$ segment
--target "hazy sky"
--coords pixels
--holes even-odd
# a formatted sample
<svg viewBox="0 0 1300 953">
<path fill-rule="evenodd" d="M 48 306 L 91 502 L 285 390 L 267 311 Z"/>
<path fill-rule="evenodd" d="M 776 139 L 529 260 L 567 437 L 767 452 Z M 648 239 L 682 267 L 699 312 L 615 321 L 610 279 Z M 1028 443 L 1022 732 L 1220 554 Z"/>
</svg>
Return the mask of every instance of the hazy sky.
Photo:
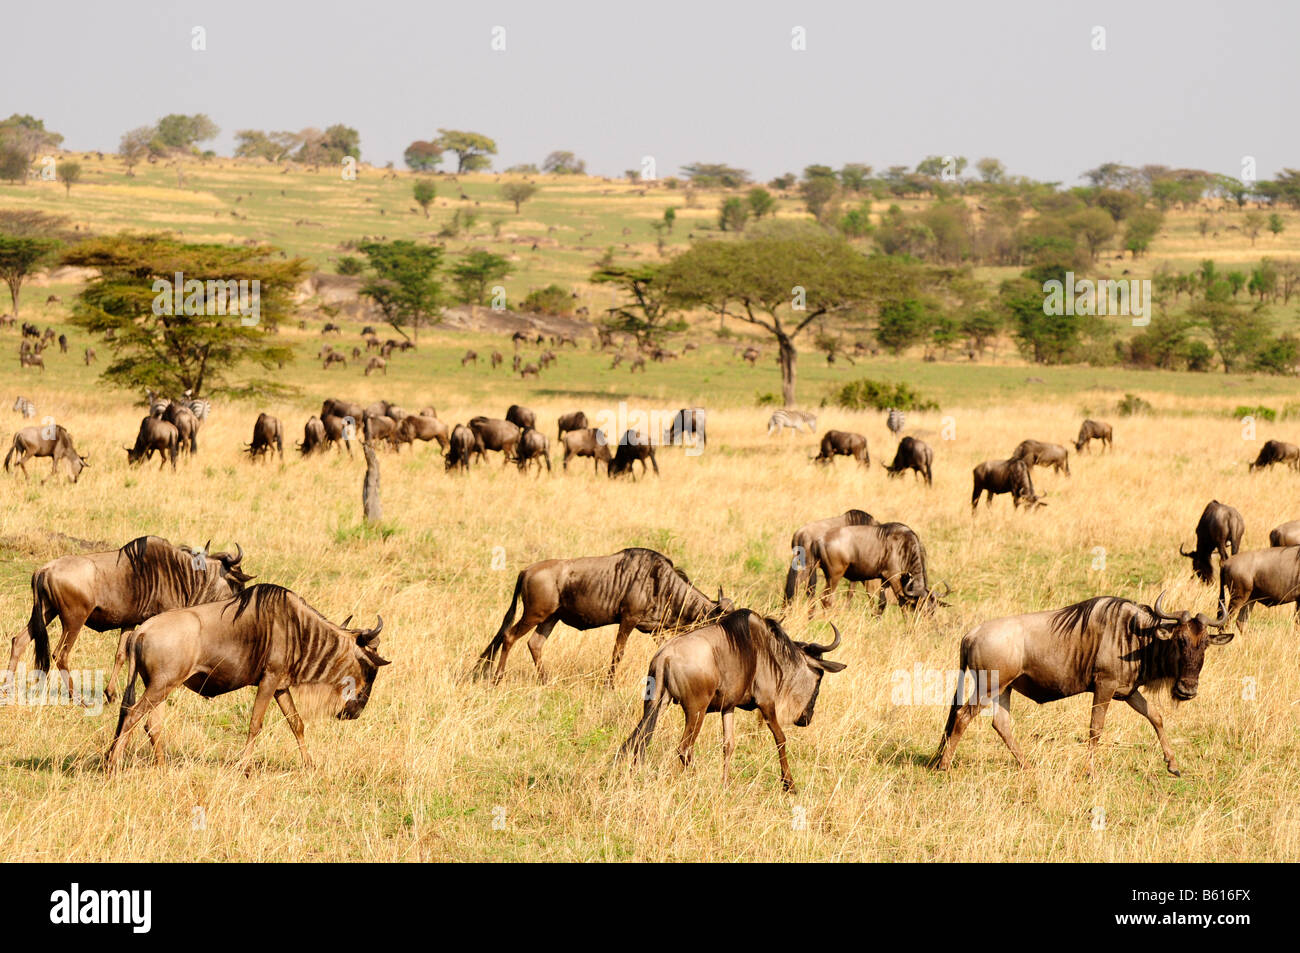
<svg viewBox="0 0 1300 953">
<path fill-rule="evenodd" d="M 155 2 L 120 0 L 52 4 L 10 1 L 4 14 L 0 80 L 0 114 L 32 113 L 66 136 L 67 148 L 115 150 L 122 132 L 171 112 L 207 112 L 222 129 L 216 151 L 230 154 L 235 129 L 297 129 L 343 122 L 361 131 L 363 160 L 399 163 L 405 145 L 442 127 L 478 130 L 498 141 L 495 168 L 541 160 L 551 149 L 572 149 L 598 174 L 618 175 L 653 155 L 659 177 L 695 160 L 737 164 L 764 179 L 814 163 L 914 164 L 928 154 L 1000 157 L 1012 173 L 1074 184 L 1081 172 L 1108 160 L 1200 168 L 1239 176 L 1243 155 L 1255 156 L 1260 178 L 1300 164 L 1300 138 L 1294 110 L 1300 83 L 1300 2 L 938 2 L 631 2 L 421 2 L 414 0 Z M 206 29 L 206 51 L 190 49 L 194 26 Z M 805 29 L 806 51 L 791 49 L 793 28 Z M 504 27 L 506 50 L 492 50 L 493 28 Z M 1095 26 L 1105 28 L 1105 51 L 1093 50 Z"/>
</svg>

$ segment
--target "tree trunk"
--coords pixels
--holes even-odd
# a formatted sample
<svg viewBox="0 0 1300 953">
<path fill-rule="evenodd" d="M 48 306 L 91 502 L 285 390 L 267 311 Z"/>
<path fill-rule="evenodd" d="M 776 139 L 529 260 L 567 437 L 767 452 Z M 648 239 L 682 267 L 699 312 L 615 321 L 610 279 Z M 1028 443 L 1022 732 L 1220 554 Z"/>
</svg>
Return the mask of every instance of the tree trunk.
<svg viewBox="0 0 1300 953">
<path fill-rule="evenodd" d="M 374 450 L 369 442 L 364 442 L 362 447 L 366 462 L 366 472 L 363 485 L 363 508 L 365 520 L 369 522 L 378 522 L 382 520 L 382 511 L 380 497 L 380 476 L 378 460 Z"/>
<path fill-rule="evenodd" d="M 786 408 L 793 408 L 795 404 L 796 370 L 797 353 L 792 340 L 787 336 L 781 334 L 778 338 L 779 350 L 779 358 L 782 380 L 783 403 Z"/>
</svg>

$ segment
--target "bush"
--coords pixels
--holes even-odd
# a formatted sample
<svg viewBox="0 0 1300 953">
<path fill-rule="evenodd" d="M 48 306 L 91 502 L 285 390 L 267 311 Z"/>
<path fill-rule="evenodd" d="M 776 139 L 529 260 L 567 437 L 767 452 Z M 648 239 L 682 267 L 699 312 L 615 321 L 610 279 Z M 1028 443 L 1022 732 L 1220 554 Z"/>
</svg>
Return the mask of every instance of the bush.
<svg viewBox="0 0 1300 953">
<path fill-rule="evenodd" d="M 1148 414 L 1154 410 L 1153 406 L 1146 400 L 1134 394 L 1126 393 L 1124 398 L 1117 405 L 1117 413 L 1123 417 Z"/>
<path fill-rule="evenodd" d="M 1188 370 L 1195 372 L 1207 372 L 1211 369 L 1214 359 L 1213 351 L 1205 342 L 1197 340 L 1190 342 L 1187 346 L 1184 354 Z"/>
<path fill-rule="evenodd" d="M 1243 406 L 1239 406 L 1233 411 L 1232 415 L 1236 420 L 1247 416 L 1272 422 L 1277 419 L 1277 412 L 1266 406 L 1261 405 L 1255 407 Z"/>
<path fill-rule="evenodd" d="M 759 393 L 756 398 L 756 406 L 762 407 L 767 406 L 779 406 L 783 402 L 780 396 L 771 392 L 764 393 Z"/>
<path fill-rule="evenodd" d="M 353 256 L 343 256 L 338 260 L 336 270 L 339 275 L 350 276 L 361 274 L 365 268 L 365 264 L 360 258 Z"/>
<path fill-rule="evenodd" d="M 905 383 L 891 384 L 864 378 L 844 385 L 832 393 L 831 398 L 836 405 L 845 409 L 858 410 L 871 409 L 884 410 L 892 408 L 904 411 L 917 411 L 938 410 L 939 406 L 936 402 L 922 397 Z"/>
<path fill-rule="evenodd" d="M 568 314 L 572 311 L 572 299 L 570 293 L 557 284 L 553 283 L 543 288 L 531 290 L 524 299 L 521 306 L 522 311 L 530 313 L 542 313 L 559 315 Z"/>
</svg>

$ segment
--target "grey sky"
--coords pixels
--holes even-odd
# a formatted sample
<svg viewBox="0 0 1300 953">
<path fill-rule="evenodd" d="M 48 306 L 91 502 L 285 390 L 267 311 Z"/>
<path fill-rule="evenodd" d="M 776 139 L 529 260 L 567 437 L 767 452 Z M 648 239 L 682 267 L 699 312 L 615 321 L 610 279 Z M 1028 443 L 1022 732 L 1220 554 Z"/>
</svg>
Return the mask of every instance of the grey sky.
<svg viewBox="0 0 1300 953">
<path fill-rule="evenodd" d="M 0 115 L 25 111 L 43 118 L 74 149 L 115 149 L 122 132 L 171 112 L 207 112 L 223 130 L 213 147 L 229 155 L 236 128 L 295 129 L 341 122 L 358 128 L 366 161 L 400 161 L 405 145 L 442 127 L 471 129 L 495 137 L 501 150 L 494 167 L 541 160 L 552 149 L 572 149 L 598 174 L 618 175 L 651 154 L 661 177 L 694 160 L 735 163 L 764 179 L 814 163 L 914 164 L 928 154 L 1000 157 L 1013 173 L 1073 184 L 1082 171 L 1108 160 L 1201 168 L 1238 176 L 1243 155 L 1256 156 L 1260 178 L 1300 164 L 1300 137 L 1292 111 L 1300 70 L 1293 48 L 1300 26 L 1300 4 L 1292 2 L 982 2 L 866 3 L 768 2 L 436 3 L 413 0 L 157 2 L 12 3 L 4 15 L 5 51 L 0 60 Z M 191 28 L 206 28 L 207 51 L 191 50 Z M 1106 52 L 1091 49 L 1093 26 L 1106 28 Z M 806 28 L 807 50 L 790 49 L 794 26 Z M 493 26 L 505 27 L 506 51 L 491 50 Z"/>
</svg>

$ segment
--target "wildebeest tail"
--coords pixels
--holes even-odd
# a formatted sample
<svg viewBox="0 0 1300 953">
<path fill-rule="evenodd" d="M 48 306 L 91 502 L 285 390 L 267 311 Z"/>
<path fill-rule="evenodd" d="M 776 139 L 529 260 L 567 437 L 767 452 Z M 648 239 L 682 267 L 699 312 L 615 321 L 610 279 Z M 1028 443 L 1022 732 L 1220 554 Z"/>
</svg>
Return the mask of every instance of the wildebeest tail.
<svg viewBox="0 0 1300 953">
<path fill-rule="evenodd" d="M 481 674 L 495 658 L 503 645 L 505 633 L 513 623 L 516 609 L 520 599 L 524 577 L 524 571 L 519 571 L 511 602 L 504 616 L 500 627 L 487 647 L 480 656 L 476 671 Z"/>
<path fill-rule="evenodd" d="M 969 662 L 964 644 L 961 651 L 958 677 L 953 700 L 937 751 L 929 763 L 931 767 L 939 763 L 948 740 L 951 736 L 960 710 L 966 702 L 965 692 L 966 680 L 966 675 L 969 669 Z M 970 700 L 977 703 L 979 687 L 978 680 Z"/>
<path fill-rule="evenodd" d="M 47 574 L 44 570 L 40 570 L 32 575 L 31 585 L 33 606 L 28 624 L 28 635 L 32 639 L 35 653 L 35 667 L 41 671 L 48 671 L 51 663 L 47 622 L 54 614 L 53 598 L 49 595 Z"/>
<path fill-rule="evenodd" d="M 652 661 L 647 677 L 642 717 L 620 750 L 619 757 L 629 757 L 633 763 L 643 756 L 654 732 L 659 714 L 671 699 L 665 688 L 665 677 L 666 658 L 660 653 Z"/>
<path fill-rule="evenodd" d="M 19 451 L 18 442 L 18 438 L 16 434 L 12 445 L 4 460 L 4 468 L 6 473 L 10 472 L 10 467 L 11 461 L 15 453 Z"/>
<path fill-rule="evenodd" d="M 136 643 L 137 635 L 137 630 L 131 630 L 123 633 L 121 651 L 125 653 L 127 668 L 117 730 L 117 735 L 120 736 L 125 718 L 130 708 L 134 706 L 136 700 L 135 693 L 135 685 L 137 673 Z"/>
</svg>

